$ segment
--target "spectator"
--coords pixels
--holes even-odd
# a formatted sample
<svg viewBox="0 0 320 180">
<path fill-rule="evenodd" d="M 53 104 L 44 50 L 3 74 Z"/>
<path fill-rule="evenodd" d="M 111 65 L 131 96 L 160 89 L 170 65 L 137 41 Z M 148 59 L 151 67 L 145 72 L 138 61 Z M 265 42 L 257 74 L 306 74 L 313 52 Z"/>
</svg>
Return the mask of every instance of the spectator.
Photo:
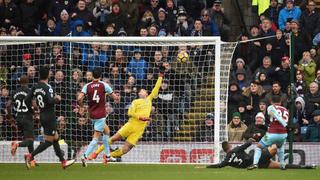
<svg viewBox="0 0 320 180">
<path fill-rule="evenodd" d="M 261 27 L 260 36 L 262 37 L 266 37 L 275 35 L 276 28 L 275 26 L 273 30 L 272 27 L 272 23 L 270 19 L 266 18 L 264 18 L 261 22 Z"/>
<path fill-rule="evenodd" d="M 243 135 L 247 128 L 247 127 L 241 120 L 240 113 L 236 112 L 232 114 L 232 121 L 228 124 L 227 129 L 228 127 L 228 138 L 229 142 L 238 142 L 243 141 Z"/>
<path fill-rule="evenodd" d="M 88 83 L 92 81 L 93 79 L 93 73 L 91 71 L 87 71 L 85 77 L 85 83 Z M 82 87 L 81 86 L 81 88 L 82 88 Z"/>
<path fill-rule="evenodd" d="M 117 35 L 115 31 L 115 26 L 112 22 L 111 24 L 109 24 L 106 26 L 104 31 L 102 32 L 101 33 L 102 36 L 116 36 Z"/>
<path fill-rule="evenodd" d="M 72 36 L 90 36 L 90 33 L 84 30 L 84 24 L 82 20 L 76 20 L 74 23 L 74 29 L 72 31 Z M 83 48 L 85 46 L 83 45 L 79 45 Z"/>
<path fill-rule="evenodd" d="M 130 74 L 134 75 L 137 80 L 139 85 L 142 85 L 138 82 L 140 82 L 146 78 L 147 68 L 148 70 L 148 65 L 144 58 L 141 55 L 142 51 L 139 49 L 135 49 L 133 53 L 134 55 L 128 65 L 128 66 L 127 70 L 130 76 Z"/>
<path fill-rule="evenodd" d="M 137 24 L 139 16 L 138 8 L 138 4 L 136 1 L 130 0 L 132 1 L 125 0 L 121 0 L 119 1 L 120 9 L 121 9 L 126 13 L 127 21 L 128 22 L 127 27 L 131 27 L 129 28 L 127 28 L 126 31 L 129 36 L 131 36 L 135 35 L 136 31 Z"/>
<path fill-rule="evenodd" d="M 289 56 L 289 52 L 287 52 L 287 48 L 288 49 L 285 41 L 285 37 L 283 33 L 280 29 L 277 29 L 276 33 L 276 37 L 272 43 L 273 50 L 274 50 L 276 55 L 274 56 L 278 57 L 280 57 L 275 60 L 275 62 L 273 62 L 275 66 L 279 66 L 281 65 L 279 61 L 277 60 L 285 56 Z"/>
<path fill-rule="evenodd" d="M 97 26 L 96 24 L 95 30 L 99 33 L 97 34 L 102 34 L 102 33 L 107 25 L 107 22 L 109 14 L 111 14 L 112 10 L 112 5 L 110 0 L 100 0 L 95 3 L 95 6 L 93 10 L 93 15 L 97 21 Z"/>
<path fill-rule="evenodd" d="M 87 9 L 85 0 L 79 0 L 76 7 L 75 11 L 71 14 L 72 19 L 77 20 L 81 20 L 83 22 L 83 26 L 84 30 L 89 31 L 87 32 L 93 33 L 94 27 L 96 27 L 96 20 L 92 13 L 92 10 L 91 12 Z"/>
<path fill-rule="evenodd" d="M 148 29 L 145 27 L 140 27 L 139 34 L 141 37 L 145 37 L 148 36 Z"/>
<path fill-rule="evenodd" d="M 72 31 L 73 25 L 74 22 L 69 18 L 69 16 L 68 12 L 64 9 L 65 10 L 62 10 L 60 14 L 60 18 L 57 21 L 56 27 L 54 33 L 55 36 L 66 36 Z"/>
<path fill-rule="evenodd" d="M 213 36 L 219 36 L 220 34 L 218 26 L 214 21 L 210 19 L 210 14 L 209 10 L 205 9 L 201 11 L 201 19 L 203 26 L 204 31 L 208 31 L 212 33 L 210 34 Z"/>
<path fill-rule="evenodd" d="M 265 56 L 263 59 L 262 66 L 261 66 L 257 69 L 256 70 L 254 73 L 255 79 L 257 79 L 257 78 L 261 72 L 265 72 L 267 75 L 268 78 L 269 76 L 271 83 L 273 80 L 273 76 L 274 78 L 275 69 L 273 65 L 272 67 L 272 62 L 270 57 L 269 56 Z"/>
<path fill-rule="evenodd" d="M 265 99 L 261 99 L 259 103 L 259 112 L 260 112 L 264 115 L 265 119 L 265 125 L 268 127 L 270 123 L 270 118 L 267 111 L 268 104 Z"/>
<path fill-rule="evenodd" d="M 279 13 L 281 8 L 278 4 L 278 0 L 270 0 L 270 4 L 269 8 L 264 11 L 263 15 L 264 15 L 268 18 L 274 23 L 277 25 L 278 25 L 278 21 Z"/>
<path fill-rule="evenodd" d="M 178 12 L 177 15 L 177 20 L 176 25 L 175 36 L 186 36 L 188 35 L 189 25 L 190 27 L 190 22 L 188 22 L 187 12 L 186 11 L 183 6 L 179 6 Z"/>
<path fill-rule="evenodd" d="M 56 112 L 55 110 L 57 116 L 66 116 L 67 108 L 66 110 L 67 100 L 67 85 L 65 80 L 65 76 L 63 72 L 60 70 L 58 70 L 57 72 L 56 70 L 54 82 L 52 85 L 53 89 L 54 89 L 55 94 L 61 96 L 61 100 L 60 103 L 55 106 L 56 110 Z"/>
<path fill-rule="evenodd" d="M 173 1 L 174 0 L 167 0 L 166 2 L 166 6 L 165 11 L 167 12 L 167 16 L 166 17 L 168 18 L 166 18 L 173 27 L 176 23 L 176 19 L 178 10 Z M 174 34 L 174 32 L 170 32 L 170 34 Z"/>
<path fill-rule="evenodd" d="M 123 50 L 119 48 L 115 50 L 115 55 L 110 57 L 112 58 L 110 64 L 110 68 L 114 67 L 118 67 L 120 72 L 121 78 L 124 79 L 125 79 L 125 75 L 127 74 L 127 65 L 128 61 L 126 56 L 123 54 Z"/>
<path fill-rule="evenodd" d="M 84 52 L 83 55 L 82 65 L 89 69 L 88 70 L 92 71 L 97 67 L 105 67 L 106 63 L 108 62 L 108 58 L 107 54 L 105 54 L 101 53 L 100 46 L 99 44 L 92 44 L 90 49 L 89 50 Z"/>
<path fill-rule="evenodd" d="M 55 22 L 53 19 L 48 19 L 46 29 L 43 29 L 40 33 L 40 35 L 45 36 L 54 36 L 55 34 L 56 23 Z"/>
<path fill-rule="evenodd" d="M 232 82 L 229 84 L 228 101 L 228 117 L 232 117 L 232 113 L 238 111 L 239 103 L 243 101 L 244 97 L 242 95 L 242 91 L 239 86 L 236 82 Z"/>
<path fill-rule="evenodd" d="M 303 79 L 303 72 L 300 70 L 299 69 L 296 73 L 295 91 L 297 94 L 297 96 L 304 97 L 305 93 L 307 90 L 307 86 L 304 80 Z"/>
<path fill-rule="evenodd" d="M 277 67 L 275 70 L 275 80 L 279 81 L 281 85 L 282 89 L 282 92 L 286 92 L 287 89 L 290 83 L 290 62 L 289 57 L 285 56 L 286 57 L 282 57 L 281 62 L 281 67 Z"/>
<path fill-rule="evenodd" d="M 314 82 L 318 83 L 319 87 L 320 85 L 320 70 L 319 68 L 316 72 L 316 77 L 314 81 Z"/>
<path fill-rule="evenodd" d="M 203 26 L 202 21 L 200 19 L 196 19 L 194 22 L 194 27 L 191 32 L 190 35 L 193 36 L 211 36 L 211 31 L 204 29 Z"/>
<path fill-rule="evenodd" d="M 315 78 L 316 66 L 316 65 L 312 58 L 311 60 L 311 55 L 309 51 L 305 51 L 303 54 L 303 58 L 299 61 L 299 64 L 298 69 L 302 71 L 304 75 L 304 79 L 303 79 L 306 83 L 307 86 L 309 86 L 311 82 L 313 82 Z"/>
<path fill-rule="evenodd" d="M 240 113 L 241 117 L 241 121 L 244 122 L 244 123 L 249 125 L 252 122 L 251 117 L 247 110 L 246 109 L 246 103 L 244 102 L 239 102 L 238 111 Z M 232 115 L 229 116 L 232 117 Z"/>
<path fill-rule="evenodd" d="M 260 101 L 263 97 L 265 92 L 261 86 L 256 81 L 252 81 L 249 87 L 248 87 L 244 89 L 242 94 L 244 95 L 244 101 L 246 105 L 246 111 L 248 114 L 250 118 L 251 121 L 253 118 L 259 110 L 259 103 Z M 249 125 L 252 122 L 248 122 Z"/>
<path fill-rule="evenodd" d="M 211 19 L 215 21 L 213 22 L 216 22 L 219 28 L 219 31 L 221 36 L 221 40 L 224 41 L 228 41 L 229 37 L 229 34 L 231 30 L 230 25 L 231 22 L 229 20 L 224 13 L 223 9 L 221 6 L 221 0 L 215 0 L 211 9 Z"/>
<path fill-rule="evenodd" d="M 308 42 L 307 40 L 307 36 L 305 32 L 301 31 L 299 28 L 299 22 L 296 20 L 292 20 L 291 23 L 291 30 L 294 35 L 293 37 L 294 39 L 295 45 L 294 43 L 295 52 L 294 56 L 295 60 L 295 64 L 300 58 L 301 60 L 301 55 L 302 55 L 304 51 L 309 51 L 309 50 L 311 47 L 311 41 Z"/>
<path fill-rule="evenodd" d="M 295 20 L 299 21 L 300 20 L 301 12 L 300 8 L 298 6 L 294 6 L 294 0 L 286 0 L 286 6 L 282 9 L 280 10 L 278 22 L 279 24 L 279 28 L 282 30 L 286 29 L 285 28 L 285 23 L 289 20 Z"/>
<path fill-rule="evenodd" d="M 178 126 L 179 128 L 180 124 L 179 120 L 176 116 L 177 113 L 176 110 L 177 109 L 175 101 L 175 95 L 174 93 L 169 86 L 169 82 L 170 81 L 164 80 L 160 88 L 156 104 L 156 108 L 160 115 L 163 126 L 162 125 L 163 129 L 162 131 L 163 133 L 163 137 L 168 138 L 169 141 L 173 136 L 173 128 Z"/>
<path fill-rule="evenodd" d="M 122 28 L 125 30 L 127 30 L 128 20 L 122 9 L 120 9 L 120 5 L 117 3 L 113 3 L 112 8 L 112 12 L 109 16 L 107 23 L 108 24 L 114 24 L 115 28 L 115 34 L 116 32 L 117 34 L 121 27 Z"/>
<path fill-rule="evenodd" d="M 38 33 L 37 30 L 37 23 L 39 20 L 39 16 L 38 18 L 39 12 L 39 8 L 34 1 L 35 0 L 25 0 L 25 1 L 21 3 L 19 8 L 20 10 L 21 19 L 19 22 L 19 24 L 24 35 L 29 36 L 35 35 Z"/>
<path fill-rule="evenodd" d="M 248 127 L 244 133 L 243 136 L 245 140 L 247 140 L 251 138 L 255 139 L 258 143 L 260 141 L 262 137 L 266 134 L 267 128 L 267 126 L 265 124 L 265 117 L 263 113 L 261 112 L 259 112 L 255 117 L 255 123 L 248 126 Z"/>
<path fill-rule="evenodd" d="M 157 14 L 160 8 L 159 4 L 159 0 L 152 0 L 148 1 L 150 2 L 149 10 L 150 10 L 154 17 L 157 17 Z"/>
<path fill-rule="evenodd" d="M 297 128 L 295 132 L 295 141 L 300 141 L 302 140 L 300 135 L 304 136 L 306 132 L 303 130 L 309 125 L 309 121 L 307 118 L 305 108 L 305 102 L 303 98 L 301 97 L 297 97 L 295 101 L 295 107 L 296 111 L 293 116 L 293 123 L 297 125 Z"/>
<path fill-rule="evenodd" d="M 267 75 L 263 70 L 259 75 L 258 77 L 258 81 L 259 83 L 266 92 L 269 92 L 270 91 L 272 86 L 270 81 L 270 77 L 269 79 Z"/>
<path fill-rule="evenodd" d="M 311 117 L 312 112 L 318 109 L 320 109 L 320 95 L 319 86 L 316 82 L 312 82 L 309 87 L 309 91 L 305 94 L 306 110 L 307 119 L 311 119 L 312 115 Z"/>
<path fill-rule="evenodd" d="M 64 10 L 68 12 L 73 13 L 75 11 L 74 6 L 75 5 L 73 0 L 57 0 L 55 1 L 50 1 L 50 3 L 48 13 L 49 18 L 55 19 L 57 21 L 60 17 L 61 19 L 61 12 Z"/>
<path fill-rule="evenodd" d="M 306 141 L 311 142 L 319 142 L 320 140 L 320 110 L 315 110 L 312 115 L 313 115 L 313 122 L 308 126 L 306 134 Z"/>
<path fill-rule="evenodd" d="M 320 14 L 319 12 L 315 10 L 315 3 L 313 0 L 309 0 L 307 3 L 307 9 L 305 9 L 302 13 L 300 23 L 301 21 L 301 28 L 307 35 L 308 40 L 306 41 L 311 42 L 313 38 L 316 34 L 320 32 Z"/>
<path fill-rule="evenodd" d="M 281 63 L 281 57 L 278 57 L 278 55 L 276 51 L 274 50 L 273 45 L 271 41 L 263 41 L 263 51 L 265 52 L 261 53 L 265 56 L 269 56 L 272 61 L 272 65 L 276 67 L 280 65 Z"/>
<path fill-rule="evenodd" d="M 151 11 L 147 10 L 143 15 L 140 21 L 140 28 L 144 28 L 143 27 L 147 28 L 151 26 L 152 24 L 156 23 L 155 17 L 153 15 Z"/>
<path fill-rule="evenodd" d="M 151 36 L 158 36 L 158 28 L 156 24 L 152 24 L 148 29 L 148 35 Z"/>
<path fill-rule="evenodd" d="M 313 59 L 317 66 L 317 69 L 320 69 L 320 48 L 314 48 L 310 49 L 311 58 Z"/>
<path fill-rule="evenodd" d="M 115 66 L 111 68 L 110 71 L 110 75 L 107 77 L 109 77 L 112 89 L 119 90 L 120 90 L 123 84 L 124 84 L 123 79 L 122 80 L 119 70 L 120 69 L 116 66 Z"/>
<path fill-rule="evenodd" d="M 287 94 L 282 92 L 281 90 L 281 86 L 280 82 L 276 81 L 275 80 L 272 84 L 272 91 L 266 94 L 265 97 L 265 98 L 270 105 L 271 103 L 272 97 L 275 96 L 280 96 L 281 98 L 281 105 L 285 107 L 287 107 L 287 98 L 288 100 Z"/>
<path fill-rule="evenodd" d="M 19 23 L 20 13 L 19 8 L 15 2 L 12 2 L 12 0 L 6 0 L 2 3 L 4 4 L 0 4 L 0 17 L 1 15 L 0 22 L 0 27 L 4 27 L 4 28 L 8 29 L 12 26 L 18 26 L 21 24 Z"/>
<path fill-rule="evenodd" d="M 249 86 L 250 82 L 250 81 L 246 79 L 248 75 L 247 75 L 245 70 L 243 69 L 238 69 L 236 72 L 236 81 L 240 88 L 242 90 Z"/>
<path fill-rule="evenodd" d="M 166 34 L 170 33 L 174 34 L 172 32 L 174 31 L 172 25 L 167 19 L 167 12 L 162 8 L 161 7 L 158 11 L 156 24 L 157 24 L 159 31 L 163 30 Z"/>
</svg>

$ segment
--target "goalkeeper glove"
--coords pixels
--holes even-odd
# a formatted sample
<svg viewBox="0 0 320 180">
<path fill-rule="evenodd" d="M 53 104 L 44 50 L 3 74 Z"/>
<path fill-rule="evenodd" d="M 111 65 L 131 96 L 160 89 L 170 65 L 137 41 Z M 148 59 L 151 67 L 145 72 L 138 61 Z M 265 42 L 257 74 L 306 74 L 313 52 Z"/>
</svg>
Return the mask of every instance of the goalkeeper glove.
<svg viewBox="0 0 320 180">
<path fill-rule="evenodd" d="M 159 72 L 161 77 L 164 77 L 165 71 L 166 69 L 163 65 L 162 63 L 159 67 Z"/>
</svg>

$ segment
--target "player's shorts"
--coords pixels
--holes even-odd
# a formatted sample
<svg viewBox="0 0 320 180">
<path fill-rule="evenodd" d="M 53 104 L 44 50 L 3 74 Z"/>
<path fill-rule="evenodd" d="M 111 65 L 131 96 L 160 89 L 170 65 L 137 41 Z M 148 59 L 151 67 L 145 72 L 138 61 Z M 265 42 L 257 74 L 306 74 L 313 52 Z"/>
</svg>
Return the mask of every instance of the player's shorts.
<svg viewBox="0 0 320 180">
<path fill-rule="evenodd" d="M 103 133 L 104 131 L 104 129 L 106 125 L 106 118 L 101 118 L 99 119 L 92 119 L 92 122 L 94 126 L 94 129 L 95 131 Z"/>
<path fill-rule="evenodd" d="M 261 168 L 268 168 L 271 161 L 270 158 L 271 160 L 272 156 L 269 151 L 268 148 L 264 148 L 262 151 L 260 159 L 258 163 L 258 167 Z"/>
<path fill-rule="evenodd" d="M 18 116 L 16 120 L 17 122 L 19 132 L 21 132 L 24 137 L 24 138 L 29 137 L 33 137 L 34 135 L 34 124 L 32 114 L 24 114 L 26 115 Z"/>
<path fill-rule="evenodd" d="M 127 122 L 118 132 L 122 137 L 122 138 L 126 139 L 126 141 L 132 145 L 137 145 L 137 143 L 142 136 L 144 132 L 146 126 L 145 125 L 135 124 L 131 122 Z"/>
<path fill-rule="evenodd" d="M 280 134 L 266 133 L 264 137 L 258 142 L 265 147 L 271 146 L 272 144 L 276 144 L 278 148 L 279 147 L 280 147 L 285 144 L 287 136 L 287 134 Z"/>
<path fill-rule="evenodd" d="M 50 136 L 54 136 L 56 134 L 57 130 L 57 121 L 54 113 L 52 113 L 44 112 L 40 114 L 40 121 L 42 126 L 44 130 L 44 135 Z"/>
</svg>

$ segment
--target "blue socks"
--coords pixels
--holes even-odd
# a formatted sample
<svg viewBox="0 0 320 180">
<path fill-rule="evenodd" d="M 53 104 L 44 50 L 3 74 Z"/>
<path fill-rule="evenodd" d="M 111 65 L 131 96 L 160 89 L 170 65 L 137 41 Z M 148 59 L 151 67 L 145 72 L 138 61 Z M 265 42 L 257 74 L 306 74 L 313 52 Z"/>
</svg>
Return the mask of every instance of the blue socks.
<svg viewBox="0 0 320 180">
<path fill-rule="evenodd" d="M 109 139 L 109 135 L 105 135 L 105 133 L 102 138 L 102 139 L 104 146 L 104 150 L 107 157 L 110 157 L 110 153 L 109 142 L 108 143 Z"/>
<path fill-rule="evenodd" d="M 284 146 L 282 145 L 281 147 L 277 149 L 277 154 L 279 159 L 280 165 L 280 166 L 284 168 L 285 167 L 284 154 Z"/>
<path fill-rule="evenodd" d="M 255 148 L 254 157 L 253 164 L 256 165 L 257 165 L 261 156 L 262 150 L 261 148 L 257 147 Z"/>
<path fill-rule="evenodd" d="M 98 139 L 95 138 L 94 137 L 88 146 L 84 154 L 86 158 L 87 157 L 95 150 L 95 149 L 98 142 Z"/>
</svg>

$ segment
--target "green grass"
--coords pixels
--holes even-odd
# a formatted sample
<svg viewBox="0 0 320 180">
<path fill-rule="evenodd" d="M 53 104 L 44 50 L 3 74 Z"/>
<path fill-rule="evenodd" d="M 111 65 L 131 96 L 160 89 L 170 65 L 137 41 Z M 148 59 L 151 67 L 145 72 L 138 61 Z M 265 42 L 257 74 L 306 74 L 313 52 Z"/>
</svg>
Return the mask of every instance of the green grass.
<svg viewBox="0 0 320 180">
<path fill-rule="evenodd" d="M 111 164 L 107 166 L 99 164 L 91 164 L 86 168 L 81 167 L 80 164 L 76 164 L 66 170 L 62 170 L 59 164 L 41 164 L 40 166 L 30 170 L 27 170 L 23 164 L 0 164 L 0 180 L 57 180 L 63 179 L 72 180 L 72 179 L 79 180 L 127 180 L 192 180 L 203 180 L 207 179 L 216 180 L 275 180 L 279 179 L 282 180 L 305 180 L 320 179 L 320 169 L 312 170 L 288 170 L 284 171 L 276 169 L 273 170 L 269 169 L 259 169 L 252 171 L 248 171 L 244 169 L 225 168 L 223 169 L 198 169 L 191 165 L 139 165 Z"/>
</svg>

